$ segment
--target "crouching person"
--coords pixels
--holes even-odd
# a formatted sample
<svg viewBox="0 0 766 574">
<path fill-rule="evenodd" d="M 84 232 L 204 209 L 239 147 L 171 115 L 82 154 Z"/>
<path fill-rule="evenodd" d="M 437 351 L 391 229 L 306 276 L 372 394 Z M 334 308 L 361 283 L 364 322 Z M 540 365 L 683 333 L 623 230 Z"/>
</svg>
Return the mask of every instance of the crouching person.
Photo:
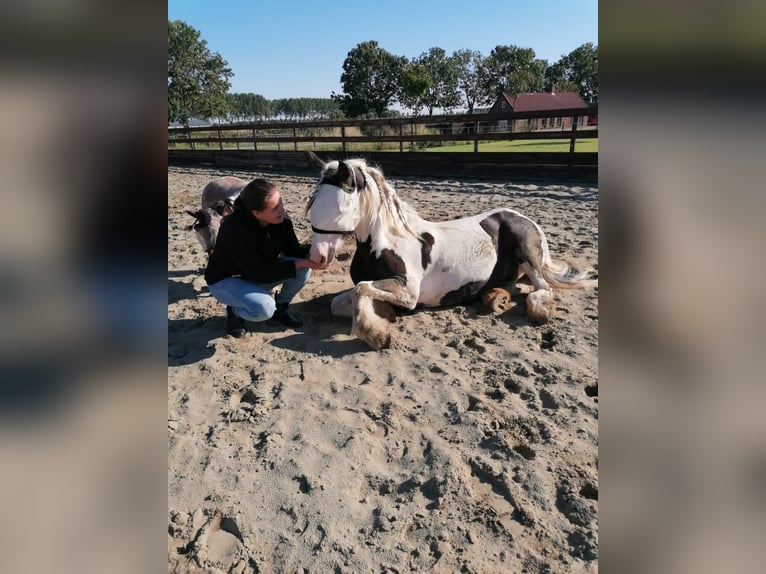
<svg viewBox="0 0 766 574">
<path fill-rule="evenodd" d="M 301 246 L 295 234 L 292 222 L 286 215 L 278 187 L 264 179 L 254 179 L 244 188 L 234 203 L 234 211 L 221 222 L 215 249 L 211 254 L 205 273 L 205 280 L 213 297 L 226 306 L 226 329 L 229 336 L 242 337 L 246 332 L 244 320 L 258 322 L 272 319 L 287 327 L 300 327 L 304 323 L 289 311 L 289 304 L 307 282 L 313 269 L 320 270 L 327 268 L 307 258 L 310 246 Z M 278 286 L 282 286 L 273 298 L 271 292 Z"/>
</svg>

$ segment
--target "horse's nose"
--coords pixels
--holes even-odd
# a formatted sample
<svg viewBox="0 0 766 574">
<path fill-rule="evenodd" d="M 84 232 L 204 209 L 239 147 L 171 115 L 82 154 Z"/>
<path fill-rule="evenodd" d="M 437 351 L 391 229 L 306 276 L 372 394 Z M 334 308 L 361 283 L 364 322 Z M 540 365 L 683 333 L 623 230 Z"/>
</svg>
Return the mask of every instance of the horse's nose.
<svg viewBox="0 0 766 574">
<path fill-rule="evenodd" d="M 324 265 L 326 262 L 326 258 L 323 254 L 321 257 L 320 255 L 319 263 L 320 265 Z"/>
</svg>

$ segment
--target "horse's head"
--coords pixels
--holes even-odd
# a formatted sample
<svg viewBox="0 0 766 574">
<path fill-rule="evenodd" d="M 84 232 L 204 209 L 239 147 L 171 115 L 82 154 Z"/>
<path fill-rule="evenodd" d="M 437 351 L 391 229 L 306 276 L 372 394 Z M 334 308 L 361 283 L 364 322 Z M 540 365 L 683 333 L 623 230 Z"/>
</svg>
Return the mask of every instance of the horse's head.
<svg viewBox="0 0 766 574">
<path fill-rule="evenodd" d="M 194 231 L 197 238 L 200 244 L 208 255 L 211 254 L 215 246 L 218 233 L 223 215 L 216 208 L 205 208 L 194 212 L 187 210 L 188 214 L 195 218 L 194 223 L 188 228 Z"/>
<path fill-rule="evenodd" d="M 310 151 L 310 162 L 313 166 L 321 168 L 321 172 L 317 186 L 311 194 L 306 210 L 313 231 L 310 258 L 319 263 L 331 263 L 336 251 L 340 246 L 346 234 L 353 233 L 360 221 L 360 193 L 367 185 L 367 179 L 364 172 L 365 163 L 361 160 L 323 162 Z"/>
</svg>

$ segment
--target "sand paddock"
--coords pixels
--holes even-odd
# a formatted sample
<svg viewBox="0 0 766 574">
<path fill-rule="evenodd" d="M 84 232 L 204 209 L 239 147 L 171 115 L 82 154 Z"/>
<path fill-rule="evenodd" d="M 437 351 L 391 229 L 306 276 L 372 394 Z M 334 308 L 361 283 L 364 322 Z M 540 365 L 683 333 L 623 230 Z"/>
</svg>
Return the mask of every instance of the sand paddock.
<svg viewBox="0 0 766 574">
<path fill-rule="evenodd" d="M 392 328 L 396 347 L 375 352 L 350 335 L 350 321 L 330 316 L 331 296 L 351 286 L 348 270 L 355 242 L 349 237 L 331 269 L 315 273 L 294 302 L 294 311 L 307 322 L 300 331 L 270 323 L 247 323 L 250 333 L 241 340 L 225 336 L 223 307 L 210 297 L 200 271 L 206 258 L 188 225 L 192 221 L 184 209 L 197 209 L 203 185 L 218 176 L 263 177 L 277 182 L 301 242 L 311 239 L 303 208 L 315 176 L 171 167 L 168 171 L 168 564 L 169 572 L 476 572 L 597 572 L 598 561 L 598 290 L 557 292 L 558 316 L 544 326 L 533 326 L 526 317 L 523 297 L 514 297 L 515 306 L 501 315 L 493 315 L 479 304 L 402 313 Z M 427 219 L 445 220 L 504 205 L 516 209 L 542 225 L 553 255 L 581 265 L 598 267 L 598 188 L 585 185 L 570 186 L 470 180 L 390 178 L 399 195 Z"/>
</svg>

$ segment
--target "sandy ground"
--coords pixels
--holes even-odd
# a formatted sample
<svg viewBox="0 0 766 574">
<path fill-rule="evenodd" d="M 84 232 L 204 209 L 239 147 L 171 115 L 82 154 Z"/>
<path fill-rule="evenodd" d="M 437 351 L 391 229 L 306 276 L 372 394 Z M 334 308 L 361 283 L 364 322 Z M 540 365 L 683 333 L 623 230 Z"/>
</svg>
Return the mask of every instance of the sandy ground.
<svg viewBox="0 0 766 574">
<path fill-rule="evenodd" d="M 496 317 L 477 304 L 402 314 L 392 328 L 396 347 L 376 352 L 350 335 L 350 321 L 330 316 L 331 296 L 351 286 L 348 270 L 355 243 L 349 238 L 332 268 L 315 274 L 294 301 L 293 310 L 307 322 L 301 330 L 289 330 L 271 322 L 248 324 L 249 334 L 241 340 L 225 336 L 223 307 L 209 295 L 201 271 L 206 257 L 187 226 L 192 220 L 183 210 L 197 208 L 202 186 L 217 176 L 264 177 L 277 183 L 302 243 L 311 239 L 303 208 L 316 177 L 232 170 L 169 168 L 168 181 L 168 572 L 352 573 L 404 572 L 598 572 L 598 290 L 557 292 L 558 316 L 545 326 L 534 326 L 525 318 L 523 297 L 514 297 L 515 307 Z M 554 256 L 598 268 L 598 191 L 596 187 L 404 178 L 389 178 L 401 196 L 429 220 L 445 220 L 505 205 L 520 211 L 542 225 Z"/>
</svg>

